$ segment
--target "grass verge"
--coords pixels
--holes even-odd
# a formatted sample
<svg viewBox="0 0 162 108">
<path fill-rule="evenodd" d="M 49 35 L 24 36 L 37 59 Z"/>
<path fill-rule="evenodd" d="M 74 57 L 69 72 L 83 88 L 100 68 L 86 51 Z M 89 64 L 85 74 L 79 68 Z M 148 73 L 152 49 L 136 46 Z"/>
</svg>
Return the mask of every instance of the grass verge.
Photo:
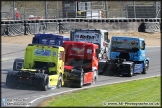
<svg viewBox="0 0 162 108">
<path fill-rule="evenodd" d="M 160 95 L 161 97 L 160 83 L 160 77 L 161 79 L 160 75 L 159 77 L 148 78 L 146 79 L 138 80 L 127 82 L 109 85 L 98 87 L 88 89 L 80 91 L 76 91 L 72 93 L 69 93 L 67 94 L 54 97 L 51 98 L 39 104 L 39 107 L 45 107 L 64 106 L 68 107 L 73 106 L 87 106 L 85 107 L 92 106 L 125 106 L 123 107 L 130 106 L 151 106 L 149 107 L 157 106 L 161 106 L 161 100 Z"/>
</svg>

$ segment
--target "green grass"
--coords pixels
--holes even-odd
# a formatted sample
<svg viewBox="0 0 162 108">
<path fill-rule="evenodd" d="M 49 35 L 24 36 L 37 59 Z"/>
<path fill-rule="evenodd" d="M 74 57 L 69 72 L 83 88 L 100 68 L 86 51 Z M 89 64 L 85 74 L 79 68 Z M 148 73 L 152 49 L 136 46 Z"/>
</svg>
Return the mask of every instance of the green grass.
<svg viewBox="0 0 162 108">
<path fill-rule="evenodd" d="M 132 81 L 128 82 L 115 84 L 98 87 L 93 88 L 75 92 L 74 93 L 70 93 L 63 95 L 55 97 L 50 102 L 46 103 L 47 107 L 60 106 L 103 106 L 103 102 L 144 102 L 154 102 L 155 105 L 155 102 L 159 102 L 159 106 L 160 106 L 161 98 L 160 99 L 161 94 L 160 86 L 160 78 L 162 77 L 152 77 L 154 78 L 149 78 L 145 79 Z"/>
</svg>

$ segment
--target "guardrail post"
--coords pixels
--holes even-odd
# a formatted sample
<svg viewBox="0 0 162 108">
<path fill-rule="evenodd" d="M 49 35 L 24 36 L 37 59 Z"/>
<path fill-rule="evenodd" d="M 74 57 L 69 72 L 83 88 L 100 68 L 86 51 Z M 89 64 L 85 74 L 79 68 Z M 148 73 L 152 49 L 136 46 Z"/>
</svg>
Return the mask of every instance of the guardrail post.
<svg viewBox="0 0 162 108">
<path fill-rule="evenodd" d="M 28 25 L 26 21 L 24 21 L 24 35 L 28 35 Z"/>
<path fill-rule="evenodd" d="M 10 29 L 9 25 L 7 25 L 5 33 L 8 37 L 9 35 L 9 27 Z"/>
<path fill-rule="evenodd" d="M 59 32 L 59 33 L 63 33 L 63 27 L 62 23 L 59 22 L 58 24 L 59 28 L 58 26 Z"/>
</svg>

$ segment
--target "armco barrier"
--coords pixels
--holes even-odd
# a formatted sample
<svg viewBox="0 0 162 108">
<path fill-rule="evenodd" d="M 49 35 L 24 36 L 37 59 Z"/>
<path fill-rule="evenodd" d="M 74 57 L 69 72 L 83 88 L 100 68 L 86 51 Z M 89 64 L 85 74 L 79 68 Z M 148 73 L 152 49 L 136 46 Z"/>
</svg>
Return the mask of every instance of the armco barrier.
<svg viewBox="0 0 162 108">
<path fill-rule="evenodd" d="M 160 32 L 161 24 L 161 18 L 151 18 L 147 19 L 141 18 L 143 19 L 137 18 L 130 18 L 132 19 L 124 18 L 119 19 L 115 18 L 107 19 L 104 18 L 100 19 L 96 19 L 78 18 L 65 18 L 63 19 L 36 20 L 2 20 L 1 23 L 1 36 L 7 35 L 10 36 L 23 35 L 35 34 L 44 32 L 49 33 L 68 32 L 73 29 L 80 29 L 87 28 L 92 29 L 90 28 L 97 29 L 105 29 L 109 31 L 126 32 L 130 31 L 149 32 Z"/>
</svg>

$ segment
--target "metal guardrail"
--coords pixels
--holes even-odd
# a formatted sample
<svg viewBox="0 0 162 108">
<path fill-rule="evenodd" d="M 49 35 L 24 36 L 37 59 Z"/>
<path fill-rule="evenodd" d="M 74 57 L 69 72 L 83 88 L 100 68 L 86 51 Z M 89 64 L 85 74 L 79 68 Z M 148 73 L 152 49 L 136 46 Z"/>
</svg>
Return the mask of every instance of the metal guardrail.
<svg viewBox="0 0 162 108">
<path fill-rule="evenodd" d="M 104 18 L 100 19 L 98 18 L 96 19 L 92 18 L 94 19 L 90 18 L 61 18 L 57 19 L 49 19 L 33 20 L 26 19 L 24 20 L 1 20 L 1 24 L 6 24 L 21 23 L 33 23 L 48 22 L 161 22 L 161 18 Z"/>
</svg>

